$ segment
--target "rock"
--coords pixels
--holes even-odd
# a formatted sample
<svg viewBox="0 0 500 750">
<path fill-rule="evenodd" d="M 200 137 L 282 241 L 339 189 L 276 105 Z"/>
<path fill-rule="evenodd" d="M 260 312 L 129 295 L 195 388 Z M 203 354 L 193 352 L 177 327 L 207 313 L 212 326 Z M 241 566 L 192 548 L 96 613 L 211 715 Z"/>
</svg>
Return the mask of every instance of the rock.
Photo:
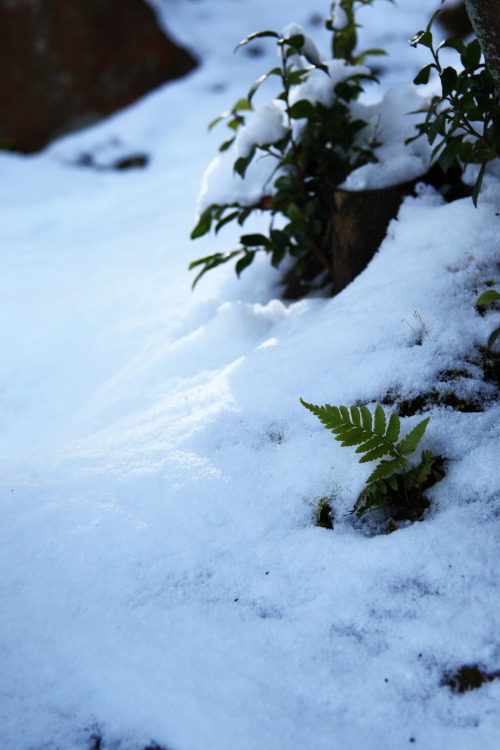
<svg viewBox="0 0 500 750">
<path fill-rule="evenodd" d="M 157 25 L 155 14 L 143 0 L 0 0 L 0 148 L 9 148 L 27 153 L 39 150 L 56 137 L 90 124 L 133 102 L 152 89 L 171 79 L 182 76 L 197 64 L 190 54 L 167 38 Z"/>
</svg>

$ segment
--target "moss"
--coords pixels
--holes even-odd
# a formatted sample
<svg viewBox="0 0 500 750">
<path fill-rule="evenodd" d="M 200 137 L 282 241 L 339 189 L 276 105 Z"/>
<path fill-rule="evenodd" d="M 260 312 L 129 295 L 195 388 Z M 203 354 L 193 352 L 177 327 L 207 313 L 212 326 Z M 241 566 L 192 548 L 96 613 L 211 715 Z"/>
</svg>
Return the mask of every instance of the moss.
<svg viewBox="0 0 500 750">
<path fill-rule="evenodd" d="M 449 687 L 454 692 L 459 693 L 463 693 L 479 688 L 484 684 L 500 678 L 500 671 L 490 672 L 483 671 L 478 665 L 464 665 L 457 670 L 446 674 L 443 679 L 441 684 Z"/>
<path fill-rule="evenodd" d="M 464 360 L 465 366 L 443 370 L 436 375 L 436 383 L 440 384 L 445 383 L 455 387 L 447 388 L 437 387 L 407 399 L 401 398 L 401 394 L 393 389 L 389 390 L 380 402 L 384 405 L 395 407 L 400 417 L 406 417 L 421 413 L 435 406 L 449 407 L 457 411 L 468 413 L 476 413 L 484 411 L 492 401 L 497 400 L 500 389 L 500 353 L 489 351 L 484 347 L 480 347 Z M 482 377 L 482 381 L 472 394 L 464 396 L 459 393 L 465 389 L 463 382 Z M 491 393 L 491 384 L 495 387 L 496 393 Z M 466 389 L 471 390 L 470 381 Z"/>
<path fill-rule="evenodd" d="M 409 399 L 400 399 L 396 396 L 392 396 L 390 392 L 382 399 L 381 403 L 387 405 L 395 406 L 399 417 L 406 417 L 421 413 L 429 409 L 433 406 L 441 406 L 450 407 L 457 411 L 468 413 L 482 412 L 485 408 L 485 404 L 484 400 L 474 396 L 466 398 L 459 396 L 455 391 L 449 390 L 441 392 L 435 388 L 431 391 L 425 392 Z"/>
</svg>

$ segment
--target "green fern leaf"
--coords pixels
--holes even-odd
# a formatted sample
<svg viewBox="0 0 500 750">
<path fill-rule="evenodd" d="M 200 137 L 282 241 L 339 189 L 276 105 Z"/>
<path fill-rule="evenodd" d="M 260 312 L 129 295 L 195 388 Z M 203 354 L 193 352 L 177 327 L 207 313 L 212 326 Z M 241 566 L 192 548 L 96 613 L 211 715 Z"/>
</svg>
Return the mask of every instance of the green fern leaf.
<svg viewBox="0 0 500 750">
<path fill-rule="evenodd" d="M 385 413 L 381 406 L 377 404 L 375 411 L 374 427 L 373 430 L 376 434 L 383 435 L 385 434 L 386 424 L 386 420 Z"/>
<path fill-rule="evenodd" d="M 392 475 L 387 479 L 387 483 L 393 491 L 397 492 L 398 490 L 398 483 L 394 475 Z"/>
<path fill-rule="evenodd" d="M 366 442 L 367 438 L 366 432 L 361 428 L 352 428 L 349 432 L 342 436 L 335 438 L 338 440 L 342 440 L 342 446 L 349 446 L 358 445 Z"/>
<path fill-rule="evenodd" d="M 363 444 L 358 447 L 355 452 L 360 453 L 369 452 L 380 446 L 385 446 L 380 436 L 373 436 Z"/>
<path fill-rule="evenodd" d="M 381 458 L 386 455 L 388 455 L 391 449 L 389 445 L 381 444 L 379 447 L 372 450 L 361 458 L 358 463 L 363 463 L 372 461 Z"/>
<path fill-rule="evenodd" d="M 396 413 L 393 413 L 390 418 L 385 437 L 388 441 L 395 444 L 398 439 L 400 432 L 401 425 L 399 417 Z"/>
<path fill-rule="evenodd" d="M 354 406 L 350 406 L 351 419 L 352 423 L 358 427 L 361 427 L 362 425 L 360 412 L 358 408 Z"/>
<path fill-rule="evenodd" d="M 406 437 L 401 440 L 396 446 L 396 448 L 402 455 L 410 455 L 416 450 L 424 434 L 430 418 L 428 417 L 416 425 Z"/>
<path fill-rule="evenodd" d="M 321 406 L 315 405 L 305 402 L 301 397 L 300 402 L 319 419 L 326 429 L 333 430 L 337 425 L 341 424 L 342 420 L 338 407 L 332 406 L 328 404 Z"/>
<path fill-rule="evenodd" d="M 367 431 L 372 431 L 372 415 L 370 411 L 367 406 L 364 405 L 360 407 L 360 411 L 362 420 L 362 425 Z"/>
<path fill-rule="evenodd" d="M 341 405 L 339 408 L 342 420 L 346 423 L 351 423 L 351 420 L 349 411 L 346 407 Z"/>
<path fill-rule="evenodd" d="M 353 427 L 353 425 L 349 424 L 340 424 L 335 426 L 330 430 L 339 437 L 335 439 L 342 439 L 342 435 L 346 434 L 354 429 L 358 429 Z"/>
<path fill-rule="evenodd" d="M 379 463 L 367 480 L 368 485 L 380 479 L 383 479 L 394 474 L 405 467 L 409 463 L 403 456 L 399 456 L 391 460 L 384 460 Z"/>
</svg>

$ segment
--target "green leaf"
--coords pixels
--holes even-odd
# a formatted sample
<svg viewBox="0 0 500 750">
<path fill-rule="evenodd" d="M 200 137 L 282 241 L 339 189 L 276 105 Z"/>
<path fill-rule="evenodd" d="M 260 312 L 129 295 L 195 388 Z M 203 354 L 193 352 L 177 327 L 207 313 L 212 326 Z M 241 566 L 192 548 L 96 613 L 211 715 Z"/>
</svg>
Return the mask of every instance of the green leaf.
<svg viewBox="0 0 500 750">
<path fill-rule="evenodd" d="M 396 448 L 402 455 L 410 455 L 416 450 L 424 434 L 431 417 L 428 417 L 417 424 L 406 437 L 401 440 L 396 446 Z"/>
<path fill-rule="evenodd" d="M 429 48 L 432 48 L 432 43 L 433 39 L 431 31 L 425 30 L 427 31 L 421 31 L 416 34 L 410 41 L 410 46 L 416 47 L 420 44 Z"/>
<path fill-rule="evenodd" d="M 218 116 L 209 123 L 208 128 L 209 131 L 213 129 L 213 127 L 223 120 L 229 117 L 233 114 L 233 113 L 229 111 Z"/>
<path fill-rule="evenodd" d="M 295 203 L 290 203 L 286 208 L 285 215 L 293 221 L 303 221 L 303 214 L 299 206 Z"/>
<path fill-rule="evenodd" d="M 388 453 L 388 449 L 386 443 L 383 442 L 381 436 L 374 436 L 369 439 L 362 445 L 357 448 L 355 452 L 358 453 L 366 453 L 370 452 L 375 449 L 383 446 Z"/>
<path fill-rule="evenodd" d="M 236 250 L 229 253 L 223 254 L 219 253 L 199 259 L 190 263 L 189 266 L 189 271 L 201 265 L 204 265 L 202 269 L 195 278 L 191 287 L 194 288 L 198 282 L 206 272 L 230 260 L 235 256 L 240 254 L 241 250 Z"/>
<path fill-rule="evenodd" d="M 243 225 L 247 218 L 251 215 L 253 208 L 251 207 L 247 207 L 241 211 L 237 221 L 240 226 L 244 226 Z"/>
<path fill-rule="evenodd" d="M 394 412 L 390 417 L 385 438 L 392 443 L 396 443 L 398 439 L 401 425 L 399 416 Z"/>
<path fill-rule="evenodd" d="M 219 148 L 219 150 L 221 153 L 227 150 L 231 147 L 235 140 L 235 137 L 230 137 L 232 138 L 227 139 L 223 142 Z"/>
<path fill-rule="evenodd" d="M 442 89 L 442 96 L 445 97 L 449 96 L 456 88 L 457 85 L 458 75 L 457 71 L 452 67 L 446 67 L 441 74 L 440 78 Z"/>
<path fill-rule="evenodd" d="M 337 436 L 336 439 L 343 440 L 346 435 L 354 429 L 352 424 L 348 423 L 340 422 L 330 428 L 333 433 Z"/>
<path fill-rule="evenodd" d="M 437 136 L 440 134 L 444 135 L 446 126 L 446 112 L 441 112 L 430 124 L 427 132 L 429 143 L 432 144 Z"/>
<path fill-rule="evenodd" d="M 383 409 L 380 405 L 377 405 L 375 411 L 374 432 L 379 435 L 384 435 L 386 427 L 386 420 L 385 413 Z"/>
<path fill-rule="evenodd" d="M 474 39 L 473 41 L 466 45 L 466 49 L 461 55 L 461 60 L 463 65 L 466 70 L 474 70 L 479 65 L 481 56 L 481 48 L 479 43 L 477 39 Z"/>
<path fill-rule="evenodd" d="M 288 110 L 288 115 L 293 119 L 302 119 L 306 118 L 309 119 L 313 117 L 315 113 L 315 108 L 309 100 L 303 99 L 294 103 Z"/>
<path fill-rule="evenodd" d="M 391 476 L 387 479 L 387 483 L 391 489 L 395 492 L 399 491 L 398 490 L 398 484 L 397 480 L 393 474 L 392 476 Z"/>
<path fill-rule="evenodd" d="M 382 443 L 379 447 L 372 450 L 361 458 L 358 463 L 372 462 L 371 461 L 381 458 L 389 453 L 390 450 L 388 446 Z"/>
<path fill-rule="evenodd" d="M 339 405 L 339 410 L 343 421 L 349 424 L 351 423 L 350 420 L 350 415 L 349 411 L 346 406 Z"/>
<path fill-rule="evenodd" d="M 251 264 L 253 260 L 255 255 L 255 251 L 247 251 L 240 260 L 237 261 L 235 268 L 237 276 L 239 277 L 242 271 Z"/>
<path fill-rule="evenodd" d="M 296 34 L 281 40 L 280 40 L 279 44 L 286 44 L 286 45 L 294 48 L 300 53 L 305 42 L 305 37 L 301 34 Z"/>
<path fill-rule="evenodd" d="M 245 176 L 246 171 L 254 156 L 256 152 L 256 148 L 253 146 L 248 156 L 238 158 L 234 164 L 233 169 L 243 180 Z"/>
<path fill-rule="evenodd" d="M 461 148 L 463 135 L 448 140 L 444 148 L 441 152 L 438 160 L 439 164 L 445 173 L 446 173 L 451 166 L 455 163 Z"/>
<path fill-rule="evenodd" d="M 354 62 L 357 65 L 361 65 L 365 62 L 367 57 L 372 56 L 387 56 L 388 54 L 386 50 L 378 48 L 371 48 L 363 51 L 362 53 L 355 57 Z"/>
<path fill-rule="evenodd" d="M 278 247 L 273 250 L 271 257 L 271 263 L 273 267 L 278 268 L 280 265 L 286 254 L 286 248 Z"/>
<path fill-rule="evenodd" d="M 239 213 L 239 209 L 232 212 L 222 219 L 216 224 L 215 230 L 215 234 L 217 235 L 221 228 L 228 223 L 237 217 Z"/>
<path fill-rule="evenodd" d="M 367 430 L 372 431 L 372 415 L 370 411 L 366 405 L 362 405 L 360 409 L 362 419 L 362 423 L 363 427 Z"/>
<path fill-rule="evenodd" d="M 271 243 L 269 239 L 265 236 L 261 234 L 248 234 L 246 235 L 242 235 L 238 240 L 246 247 L 269 247 Z"/>
<path fill-rule="evenodd" d="M 240 126 L 244 122 L 243 118 L 237 117 L 227 123 L 227 127 L 232 130 L 236 132 Z"/>
<path fill-rule="evenodd" d="M 500 337 L 500 327 L 498 327 L 491 333 L 488 339 L 487 346 L 488 350 L 492 350 L 493 346 L 498 338 Z"/>
<path fill-rule="evenodd" d="M 271 37 L 275 38 L 280 39 L 280 35 L 276 32 L 271 30 L 266 30 L 258 32 L 254 32 L 244 39 L 234 48 L 235 53 L 240 47 L 244 46 L 254 40 L 258 38 Z"/>
<path fill-rule="evenodd" d="M 358 408 L 354 406 L 350 406 L 350 414 L 352 422 L 352 423 L 358 427 L 361 427 L 361 417 L 360 412 Z"/>
<path fill-rule="evenodd" d="M 426 30 L 428 32 L 429 32 L 433 25 L 437 17 L 441 11 L 442 10 L 438 8 L 432 15 L 427 25 Z"/>
<path fill-rule="evenodd" d="M 406 466 L 408 462 L 403 456 L 399 456 L 391 460 L 382 460 L 373 471 L 366 481 L 368 485 L 380 479 L 382 479 L 394 474 Z"/>
<path fill-rule="evenodd" d="M 438 45 L 437 50 L 438 52 L 442 48 L 452 48 L 461 54 L 465 52 L 466 46 L 462 39 L 457 37 L 453 37 L 445 40 Z"/>
<path fill-rule="evenodd" d="M 283 71 L 278 67 L 276 67 L 259 77 L 251 87 L 249 90 L 247 97 L 247 101 L 249 102 L 250 106 L 253 98 L 256 92 L 259 88 L 270 76 L 275 75 L 281 76 Z"/>
<path fill-rule="evenodd" d="M 253 109 L 251 104 L 248 98 L 242 98 L 238 99 L 233 108 L 233 112 L 251 110 Z"/>
<path fill-rule="evenodd" d="M 358 445 L 366 441 L 366 432 L 361 428 L 352 428 L 345 434 L 337 437 L 336 439 L 340 441 L 343 447 L 350 446 Z"/>
<path fill-rule="evenodd" d="M 415 78 L 413 79 L 413 83 L 417 85 L 422 84 L 427 84 L 429 80 L 431 70 L 437 67 L 431 63 L 422 68 Z"/>
<path fill-rule="evenodd" d="M 488 304 L 492 302 L 500 300 L 500 294 L 497 290 L 489 289 L 480 295 L 477 301 L 476 305 L 483 305 Z"/>
<path fill-rule="evenodd" d="M 481 189 L 484 176 L 487 164 L 486 160 L 481 166 L 479 173 L 474 186 L 472 197 L 474 205 L 477 209 L 477 206 L 479 195 Z"/>
<path fill-rule="evenodd" d="M 190 237 L 191 239 L 195 239 L 200 237 L 206 234 L 210 231 L 212 220 L 212 215 L 213 211 L 217 208 L 217 204 L 212 204 L 206 209 L 202 213 L 195 228 L 192 231 Z"/>
</svg>

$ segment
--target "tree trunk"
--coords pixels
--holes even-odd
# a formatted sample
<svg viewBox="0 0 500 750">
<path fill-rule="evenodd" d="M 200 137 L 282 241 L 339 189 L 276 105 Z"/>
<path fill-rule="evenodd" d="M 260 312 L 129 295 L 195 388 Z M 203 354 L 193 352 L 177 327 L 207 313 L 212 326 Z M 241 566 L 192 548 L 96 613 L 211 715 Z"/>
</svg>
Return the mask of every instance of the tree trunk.
<svg viewBox="0 0 500 750">
<path fill-rule="evenodd" d="M 386 235 L 389 222 L 396 217 L 403 197 L 413 192 L 416 180 L 407 183 L 380 189 L 349 191 L 338 189 L 334 190 L 332 219 L 333 225 L 332 256 L 334 292 L 338 293 L 354 280 L 366 267 L 378 249 Z"/>
<path fill-rule="evenodd" d="M 494 80 L 497 93 L 500 94 L 500 2 L 497 0 L 465 0 L 466 9 L 484 55 L 486 64 L 490 71 Z"/>
</svg>

